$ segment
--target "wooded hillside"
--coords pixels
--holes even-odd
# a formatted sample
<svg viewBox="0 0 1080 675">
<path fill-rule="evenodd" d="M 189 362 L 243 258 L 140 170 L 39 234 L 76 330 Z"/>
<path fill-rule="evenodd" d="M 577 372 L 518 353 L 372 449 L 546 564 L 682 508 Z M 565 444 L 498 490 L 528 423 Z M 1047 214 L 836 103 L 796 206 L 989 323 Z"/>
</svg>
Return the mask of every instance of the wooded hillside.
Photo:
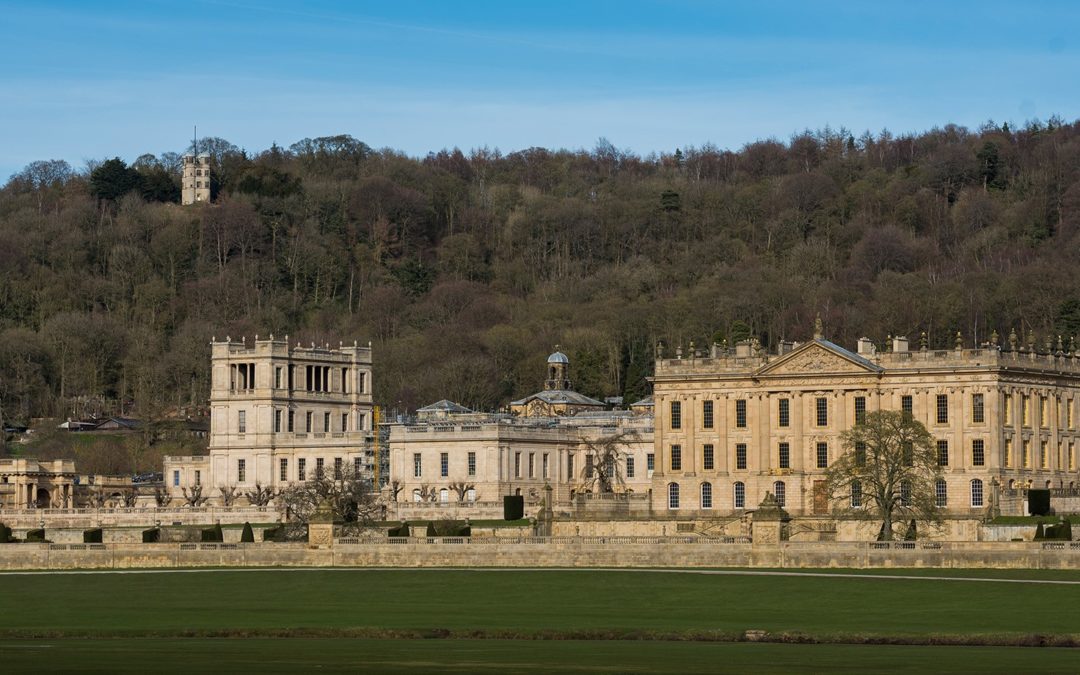
<svg viewBox="0 0 1080 675">
<path fill-rule="evenodd" d="M 590 151 L 444 151 L 419 159 L 373 148 L 348 136 L 312 139 L 249 154 L 218 138 L 199 145 L 214 158 L 216 204 L 180 207 L 178 155 L 101 162 L 80 172 L 58 161 L 32 163 L 0 189 L 0 404 L 5 421 L 22 421 L 31 416 L 119 412 L 152 418 L 177 407 L 206 405 L 210 337 L 288 334 L 293 342 L 374 342 L 376 399 L 392 408 L 412 408 L 444 397 L 484 410 L 540 387 L 545 356 L 558 344 L 571 358 L 575 388 L 592 396 L 643 397 L 657 340 L 673 346 L 758 336 L 767 347 L 782 339 L 807 339 L 819 312 L 831 339 L 850 347 L 861 334 L 883 343 L 888 334 L 928 335 L 932 346 L 952 346 L 959 330 L 968 344 L 989 339 L 992 331 L 1067 337 L 1080 330 L 1080 124 L 1053 120 L 1016 129 L 989 124 L 977 131 L 951 126 L 911 136 L 823 131 L 750 144 L 737 151 L 688 147 L 642 158 L 602 140 Z"/>
</svg>

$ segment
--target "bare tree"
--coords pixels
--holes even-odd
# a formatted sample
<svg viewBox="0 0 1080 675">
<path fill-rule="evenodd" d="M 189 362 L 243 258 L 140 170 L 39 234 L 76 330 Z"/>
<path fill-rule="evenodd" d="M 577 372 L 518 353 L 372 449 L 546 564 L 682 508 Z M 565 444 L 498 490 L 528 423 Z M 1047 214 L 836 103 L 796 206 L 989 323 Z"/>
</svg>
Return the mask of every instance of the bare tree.
<svg viewBox="0 0 1080 675">
<path fill-rule="evenodd" d="M 355 472 L 350 466 L 343 466 L 340 471 L 320 471 L 310 480 L 294 484 L 280 493 L 278 501 L 286 507 L 287 527 L 286 537 L 297 540 L 306 536 L 307 525 L 314 513 L 324 504 L 343 525 L 343 532 L 358 533 L 371 527 L 375 520 L 381 516 L 382 510 L 369 478 Z"/>
<path fill-rule="evenodd" d="M 278 495 L 278 491 L 270 486 L 262 486 L 260 483 L 256 482 L 254 490 L 245 492 L 244 495 L 252 505 L 261 506 L 266 506 Z"/>
<path fill-rule="evenodd" d="M 456 494 L 459 502 L 464 502 L 467 494 L 475 488 L 474 484 L 461 482 L 450 483 L 450 487 Z"/>
<path fill-rule="evenodd" d="M 942 477 L 939 459 L 932 437 L 923 425 L 904 412 L 883 410 L 867 413 L 865 421 L 843 432 L 841 438 L 845 453 L 827 470 L 827 485 L 831 498 L 838 501 L 837 510 L 851 516 L 881 520 L 880 540 L 891 541 L 894 537 L 894 528 L 910 519 L 932 524 L 940 522 L 942 517 L 937 501 L 937 486 Z"/>
<path fill-rule="evenodd" d="M 134 507 L 137 503 L 139 493 L 137 489 L 133 489 L 121 493 L 121 498 L 124 506 L 128 508 Z"/>
<path fill-rule="evenodd" d="M 202 485 L 196 485 L 190 488 L 184 487 L 182 489 L 183 498 L 187 506 L 192 507 L 199 507 L 207 501 L 207 497 L 203 496 L 203 489 Z"/>
<path fill-rule="evenodd" d="M 92 508 L 102 508 L 105 504 L 108 498 L 103 489 L 99 487 L 95 487 L 88 493 L 88 502 Z"/>
<path fill-rule="evenodd" d="M 167 488 L 163 486 L 156 486 L 154 489 L 153 494 L 156 506 L 160 508 L 166 507 L 173 500 Z"/>
<path fill-rule="evenodd" d="M 637 430 L 626 430 L 584 442 L 586 449 L 586 462 L 582 470 L 581 479 L 578 490 L 596 493 L 607 493 L 622 492 L 625 486 L 622 467 L 628 452 L 629 445 L 639 439 Z"/>
<path fill-rule="evenodd" d="M 236 486 L 221 486 L 219 490 L 220 497 L 224 506 L 228 507 L 232 506 L 240 495 L 240 492 Z"/>
<path fill-rule="evenodd" d="M 403 487 L 400 481 L 395 480 L 390 482 L 391 498 L 391 502 L 397 502 L 399 495 L 403 489 Z"/>
</svg>

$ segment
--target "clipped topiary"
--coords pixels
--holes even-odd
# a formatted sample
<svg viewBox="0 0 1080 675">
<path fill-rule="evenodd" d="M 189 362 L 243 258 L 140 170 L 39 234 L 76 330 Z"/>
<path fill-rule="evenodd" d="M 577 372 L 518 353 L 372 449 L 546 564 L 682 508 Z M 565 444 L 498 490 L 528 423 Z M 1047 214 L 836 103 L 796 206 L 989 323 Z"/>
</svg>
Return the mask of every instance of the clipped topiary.
<svg viewBox="0 0 1080 675">
<path fill-rule="evenodd" d="M 243 528 L 241 539 L 241 543 L 255 543 L 254 534 L 251 526 L 249 522 L 245 522 Z"/>
<path fill-rule="evenodd" d="M 0 544 L 9 543 L 13 542 L 11 535 L 11 528 L 10 528 L 3 524 L 0 524 Z"/>
<path fill-rule="evenodd" d="M 912 519 L 906 532 L 904 536 L 904 541 L 916 541 L 917 537 L 917 527 L 915 519 Z"/>
<path fill-rule="evenodd" d="M 407 522 L 403 522 L 400 526 L 388 529 L 387 537 L 410 537 L 410 530 Z"/>
<path fill-rule="evenodd" d="M 428 522 L 426 530 L 426 537 L 434 537 L 438 536 L 436 528 L 434 522 Z"/>
<path fill-rule="evenodd" d="M 83 535 L 83 543 L 103 543 L 103 532 L 102 528 L 91 528 L 93 529 L 84 530 Z"/>
<path fill-rule="evenodd" d="M 1038 541 L 1045 539 L 1045 532 L 1043 524 L 1040 521 L 1037 525 L 1033 540 Z"/>
<path fill-rule="evenodd" d="M 142 543 L 158 543 L 160 540 L 160 528 L 155 527 L 142 531 Z"/>
<path fill-rule="evenodd" d="M 29 530 L 26 535 L 26 542 L 32 543 L 36 542 L 41 543 L 45 541 L 45 529 L 35 529 L 33 530 Z"/>
<path fill-rule="evenodd" d="M 223 533 L 220 524 L 217 524 L 212 527 L 201 530 L 201 542 L 223 542 Z"/>
</svg>

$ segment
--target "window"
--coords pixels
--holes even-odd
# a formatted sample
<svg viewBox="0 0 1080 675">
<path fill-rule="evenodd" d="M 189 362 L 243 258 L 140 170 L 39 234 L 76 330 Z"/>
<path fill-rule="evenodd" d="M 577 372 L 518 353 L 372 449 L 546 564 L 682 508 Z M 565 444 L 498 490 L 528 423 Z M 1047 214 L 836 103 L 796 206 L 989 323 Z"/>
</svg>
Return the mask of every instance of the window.
<svg viewBox="0 0 1080 675">
<path fill-rule="evenodd" d="M 324 458 L 316 458 L 316 476 L 320 478 L 324 476 L 324 467 L 325 463 Z"/>
<path fill-rule="evenodd" d="M 744 443 L 736 444 L 736 469 L 745 470 L 747 467 L 747 445 Z"/>
<path fill-rule="evenodd" d="M 467 472 L 469 476 L 476 476 L 476 452 L 470 451 L 467 456 Z"/>
<path fill-rule="evenodd" d="M 825 442 L 818 442 L 816 448 L 816 467 L 822 469 L 828 467 L 828 444 Z"/>
<path fill-rule="evenodd" d="M 549 476 L 549 453 L 543 453 L 542 458 L 542 470 L 541 474 L 543 478 L 547 479 Z"/>
<path fill-rule="evenodd" d="M 201 470 L 194 470 L 194 486 L 201 486 Z"/>
<path fill-rule="evenodd" d="M 945 467 L 949 465 L 949 455 L 948 440 L 938 440 L 936 446 L 937 444 L 938 465 Z"/>
<path fill-rule="evenodd" d="M 440 455 L 440 477 L 448 477 L 448 453 L 443 451 Z"/>
<path fill-rule="evenodd" d="M 774 496 L 779 507 L 783 508 L 785 506 L 786 498 L 786 484 L 782 481 L 776 481 L 773 485 Z"/>
<path fill-rule="evenodd" d="M 313 412 L 307 411 L 305 417 L 305 433 L 312 433 L 313 421 Z"/>
<path fill-rule="evenodd" d="M 670 404 L 670 428 L 674 430 L 681 429 L 681 401 L 672 401 Z"/>
<path fill-rule="evenodd" d="M 734 508 L 739 509 L 745 508 L 746 495 L 745 494 L 745 486 L 743 482 L 735 482 L 733 486 L 733 498 Z"/>
<path fill-rule="evenodd" d="M 476 502 L 476 492 L 475 488 L 469 488 L 466 492 L 466 500 L 470 502 Z"/>
<path fill-rule="evenodd" d="M 1006 438 L 1004 442 L 1004 453 L 1003 462 L 1004 466 L 1008 468 L 1012 466 L 1012 438 Z"/>
<path fill-rule="evenodd" d="M 985 462 L 985 445 L 983 439 L 973 439 L 972 444 L 972 462 L 973 466 L 984 466 Z"/>
<path fill-rule="evenodd" d="M 626 461 L 626 478 L 635 478 L 635 458 L 632 456 L 627 456 Z"/>
<path fill-rule="evenodd" d="M 237 479 L 238 483 L 242 483 L 246 482 L 246 459 L 237 459 Z"/>
<path fill-rule="evenodd" d="M 851 483 L 851 508 L 857 508 L 861 507 L 862 497 L 862 492 L 861 481 L 856 480 Z"/>
<path fill-rule="evenodd" d="M 785 399 L 779 399 L 778 404 L 778 426 L 782 428 L 790 427 L 790 399 L 783 398 Z"/>
<path fill-rule="evenodd" d="M 567 473 L 568 479 L 573 480 L 574 476 L 574 454 L 567 454 Z M 650 459 L 652 456 L 650 454 Z"/>
<path fill-rule="evenodd" d="M 298 458 L 298 481 L 306 481 L 306 458 Z"/>
<path fill-rule="evenodd" d="M 816 426 L 821 427 L 826 427 L 828 424 L 828 403 L 826 398 L 816 398 Z"/>
<path fill-rule="evenodd" d="M 780 442 L 778 448 L 779 469 L 790 469 L 790 444 L 786 442 Z"/>
<path fill-rule="evenodd" d="M 362 473 L 362 462 L 360 457 L 355 457 L 353 465 L 353 478 L 359 478 Z"/>
<path fill-rule="evenodd" d="M 900 484 L 900 504 L 903 506 L 910 506 L 911 502 L 911 486 L 909 481 L 902 481 Z"/>
<path fill-rule="evenodd" d="M 738 428 L 747 428 L 747 402 L 744 400 L 736 400 L 735 403 L 736 408 L 735 421 L 735 426 Z"/>
<path fill-rule="evenodd" d="M 341 392 L 346 394 L 349 393 L 348 382 L 349 378 L 348 377 L 349 369 L 344 367 L 340 369 L 341 379 Z"/>
<path fill-rule="evenodd" d="M 940 394 L 936 396 L 936 422 L 939 424 L 948 424 L 948 398 L 947 394 Z"/>
<path fill-rule="evenodd" d="M 323 431 L 329 433 L 331 430 L 331 412 L 324 412 L 323 419 Z"/>
<path fill-rule="evenodd" d="M 340 431 L 343 432 L 347 431 L 349 429 L 348 424 L 348 413 L 342 413 L 340 419 L 341 424 L 340 427 Z"/>
<path fill-rule="evenodd" d="M 854 418 L 855 424 L 864 424 L 866 415 L 866 398 L 862 396 L 859 396 L 854 398 Z"/>
<path fill-rule="evenodd" d="M 339 457 L 334 458 L 334 480 L 341 480 L 343 476 L 343 459 Z"/>
<path fill-rule="evenodd" d="M 971 507 L 982 507 L 984 502 L 983 483 L 980 479 L 973 479 L 971 482 Z"/>
<path fill-rule="evenodd" d="M 281 458 L 279 461 L 279 481 L 284 482 L 288 480 L 288 458 Z"/>
<path fill-rule="evenodd" d="M 414 477 L 422 477 L 422 455 L 419 453 L 413 453 L 413 473 Z"/>
<path fill-rule="evenodd" d="M 905 395 L 901 397 L 901 409 L 904 414 L 909 417 L 913 417 L 913 397 L 910 395 Z"/>
<path fill-rule="evenodd" d="M 701 509 L 712 509 L 712 487 L 711 483 L 706 482 L 701 485 Z"/>
<path fill-rule="evenodd" d="M 1070 441 L 1068 445 L 1068 470 L 1072 471 L 1076 469 L 1076 465 L 1075 448 L 1074 443 Z"/>
<path fill-rule="evenodd" d="M 593 476 L 594 470 L 594 459 L 592 455 L 587 454 L 585 457 L 585 467 L 584 476 L 588 478 Z"/>
<path fill-rule="evenodd" d="M 291 433 L 294 432 L 294 422 L 295 414 L 293 410 L 289 410 L 287 414 L 287 431 Z"/>
<path fill-rule="evenodd" d="M 442 488 L 439 493 L 439 497 L 440 503 L 445 504 L 449 502 L 449 490 L 446 488 Z"/>
<path fill-rule="evenodd" d="M 282 425 L 282 411 L 279 409 L 275 409 L 274 414 L 274 433 L 280 433 Z"/>
<path fill-rule="evenodd" d="M 1048 468 L 1048 455 L 1047 444 L 1044 439 L 1038 439 L 1039 457 L 1039 462 L 1040 468 L 1044 469 Z"/>
<path fill-rule="evenodd" d="M 1039 396 L 1039 407 L 1038 414 L 1040 427 L 1044 428 L 1048 426 L 1047 404 L 1047 396 Z"/>
<path fill-rule="evenodd" d="M 937 507 L 942 508 L 947 507 L 947 485 L 946 481 L 942 479 L 938 479 L 935 483 L 935 503 Z"/>
<path fill-rule="evenodd" d="M 528 453 L 528 478 L 535 478 L 535 453 Z"/>
<path fill-rule="evenodd" d="M 423 498 L 422 493 L 420 489 L 413 489 L 413 501 L 417 503 L 422 502 Z"/>
<path fill-rule="evenodd" d="M 972 422 L 976 424 L 981 424 L 985 422 L 985 410 L 984 395 L 981 393 L 972 394 Z"/>
<path fill-rule="evenodd" d="M 366 416 L 358 413 L 356 416 L 356 430 L 361 431 L 365 430 Z"/>
<path fill-rule="evenodd" d="M 1031 464 L 1030 448 L 1031 444 L 1030 439 L 1024 439 L 1022 442 L 1022 449 L 1021 466 L 1025 468 L 1030 468 Z"/>
<path fill-rule="evenodd" d="M 678 483 L 670 483 L 668 486 L 669 509 L 678 509 L 680 506 L 680 492 Z"/>
<path fill-rule="evenodd" d="M 275 367 L 274 372 L 274 388 L 279 390 L 282 386 L 282 367 Z"/>
<path fill-rule="evenodd" d="M 702 402 L 702 422 L 703 428 L 708 429 L 714 428 L 714 402 L 710 400 L 707 400 Z"/>
<path fill-rule="evenodd" d="M 1005 394 L 1003 398 L 1003 412 L 1004 424 L 1008 426 L 1013 424 L 1012 407 L 1012 396 L 1009 394 Z"/>
<path fill-rule="evenodd" d="M 1030 395 L 1021 395 L 1021 425 L 1025 427 L 1030 426 L 1030 420 L 1029 416 L 1030 412 Z"/>
<path fill-rule="evenodd" d="M 655 470 L 655 458 L 654 453 L 648 453 L 646 457 L 647 461 L 647 471 L 652 472 Z"/>
<path fill-rule="evenodd" d="M 180 486 L 180 470 L 173 470 L 173 486 L 176 487 Z"/>
<path fill-rule="evenodd" d="M 676 471 L 681 470 L 681 445 L 672 445 L 670 451 L 671 470 Z"/>
<path fill-rule="evenodd" d="M 906 441 L 902 443 L 902 464 L 905 466 L 913 466 L 914 462 L 914 453 L 912 441 Z"/>
<path fill-rule="evenodd" d="M 703 448 L 703 470 L 714 470 L 714 446 L 711 444 L 705 444 Z"/>
<path fill-rule="evenodd" d="M 860 441 L 855 443 L 854 447 L 855 461 L 856 466 L 861 467 L 866 465 L 866 447 L 865 443 Z"/>
<path fill-rule="evenodd" d="M 516 478 L 522 478 L 521 457 L 521 452 L 515 452 L 514 457 L 514 474 Z"/>
<path fill-rule="evenodd" d="M 365 393 L 366 376 L 366 372 L 359 372 L 357 375 L 357 393 Z"/>
<path fill-rule="evenodd" d="M 238 433 L 242 434 L 246 432 L 246 411 L 240 410 L 238 413 Z"/>
<path fill-rule="evenodd" d="M 1071 399 L 1063 401 L 1065 408 L 1066 422 L 1065 426 L 1070 430 L 1074 429 L 1074 422 L 1073 411 L 1074 401 Z"/>
</svg>

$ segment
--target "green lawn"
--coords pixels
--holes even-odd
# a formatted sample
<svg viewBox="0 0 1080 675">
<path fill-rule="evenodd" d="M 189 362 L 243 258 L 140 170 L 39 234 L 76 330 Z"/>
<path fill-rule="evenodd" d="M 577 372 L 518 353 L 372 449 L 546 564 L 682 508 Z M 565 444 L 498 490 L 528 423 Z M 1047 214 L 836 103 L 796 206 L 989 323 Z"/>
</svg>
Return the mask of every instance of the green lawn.
<svg viewBox="0 0 1080 675">
<path fill-rule="evenodd" d="M 608 636 L 636 632 L 668 634 L 681 632 L 738 633 L 748 629 L 804 633 L 816 636 L 876 636 L 1080 634 L 1080 585 L 867 578 L 696 575 L 637 571 L 338 570 L 169 572 L 137 574 L 56 574 L 0 576 L 0 636 L 17 637 L 27 635 L 161 636 L 230 634 L 239 630 L 265 634 L 300 629 L 318 635 L 350 634 L 383 638 L 374 631 L 483 631 L 504 637 L 529 636 L 539 632 L 594 632 Z M 1080 580 L 1080 573 L 1058 573 L 1048 576 Z M 991 576 L 990 570 L 970 570 L 970 577 Z M 1037 572 L 1031 578 L 1047 578 L 1047 573 Z"/>
<path fill-rule="evenodd" d="M 715 673 L 719 672 L 790 673 L 941 673 L 964 672 L 995 673 L 1076 673 L 1079 655 L 1076 650 L 993 647 L 937 647 L 666 642 L 625 642 L 450 640 L 403 641 L 395 640 L 306 639 L 279 640 L 261 639 L 116 639 L 108 640 L 68 640 L 0 641 L 0 650 L 6 672 L 66 671 L 83 673 L 316 672 L 320 673 L 353 672 L 417 673 L 430 672 L 493 673 Z"/>
</svg>

